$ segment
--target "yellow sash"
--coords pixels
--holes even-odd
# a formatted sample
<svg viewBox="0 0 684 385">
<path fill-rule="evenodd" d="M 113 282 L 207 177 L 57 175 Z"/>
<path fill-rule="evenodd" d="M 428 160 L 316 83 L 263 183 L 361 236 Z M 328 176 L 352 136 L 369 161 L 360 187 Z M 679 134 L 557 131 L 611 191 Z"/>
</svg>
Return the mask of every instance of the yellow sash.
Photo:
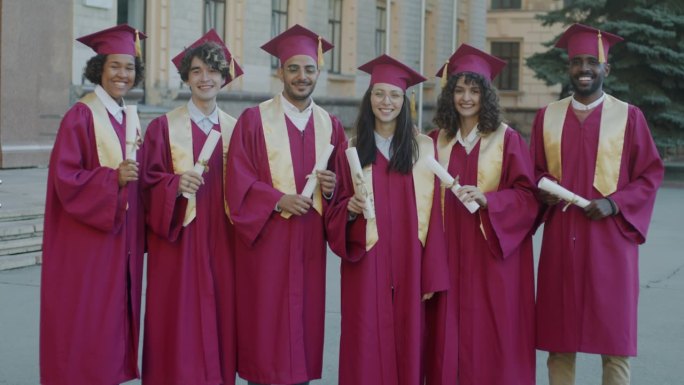
<svg viewBox="0 0 684 385">
<path fill-rule="evenodd" d="M 425 135 L 419 134 L 416 138 L 419 148 L 419 157 L 412 170 L 416 203 L 418 230 L 418 238 L 423 246 L 425 246 L 429 225 L 434 195 L 434 190 L 435 176 L 426 165 L 426 158 L 434 158 L 435 154 L 434 149 L 434 143 L 432 139 Z"/>
<path fill-rule="evenodd" d="M 261 103 L 259 107 L 268 158 L 270 172 L 274 188 L 286 194 L 297 194 L 291 151 L 285 116 L 280 100 L 281 96 L 277 96 L 272 99 Z M 331 142 L 332 132 L 332 122 L 328 113 L 319 106 L 314 105 L 312 113 L 314 121 L 315 135 L 315 159 L 322 153 L 327 145 Z M 322 216 L 322 198 L 320 186 L 317 186 L 313 194 L 314 208 Z M 280 215 L 286 219 L 290 217 L 291 213 L 283 211 Z"/>
<path fill-rule="evenodd" d="M 607 196 L 616 191 L 618 182 L 628 114 L 628 104 L 606 94 L 603 104 L 601 115 L 599 138 L 593 185 L 603 196 Z M 562 181 L 561 139 L 566 115 L 570 105 L 572 96 L 559 101 L 549 104 L 545 112 L 543 127 L 544 146 L 548 170 L 557 180 Z"/>
<path fill-rule="evenodd" d="M 506 124 L 501 123 L 499 127 L 493 132 L 480 136 L 480 146 L 478 158 L 477 187 L 484 193 L 497 191 L 501 179 L 505 134 L 508 128 Z"/>
<path fill-rule="evenodd" d="M 419 134 L 416 138 L 419 149 L 419 157 L 412 170 L 417 218 L 418 229 L 417 236 L 424 247 L 428 231 L 434 194 L 434 175 L 426 165 L 426 160 L 429 156 L 434 158 L 434 145 L 432 139 L 425 135 Z M 379 238 L 378 234 L 376 218 L 367 219 L 366 224 L 366 251 L 370 250 L 377 242 Z M 368 191 L 368 196 L 374 199 L 372 171 L 372 163 L 363 168 L 364 179 L 364 183 Z M 349 143 L 355 143 L 354 138 Z"/>
<path fill-rule="evenodd" d="M 169 143 L 172 159 L 174 173 L 178 175 L 194 168 L 191 120 L 186 104 L 171 111 L 166 114 L 169 132 Z M 225 177 L 225 171 L 227 150 L 236 120 L 232 117 L 219 109 L 218 113 L 223 145 L 223 174 Z M 184 227 L 191 223 L 196 216 L 196 196 L 189 197 L 183 222 Z M 224 207 L 228 215 L 228 209 L 227 204 L 224 198 Z"/>
<path fill-rule="evenodd" d="M 96 145 L 98 155 L 98 159 L 101 166 L 108 167 L 114 169 L 118 169 L 119 165 L 123 160 L 123 152 L 120 140 L 115 131 L 112 125 L 107 111 L 104 105 L 100 100 L 95 93 L 89 93 L 79 100 L 88 107 L 92 112 Z"/>
<path fill-rule="evenodd" d="M 503 158 L 503 153 L 505 134 L 507 128 L 507 124 L 501 123 L 499 127 L 493 132 L 480 136 L 480 146 L 478 156 L 477 187 L 484 193 L 497 190 L 500 181 Z M 446 129 L 440 129 L 437 141 L 437 151 L 439 163 L 447 170 L 449 165 L 452 148 L 456 142 L 456 136 L 449 141 Z M 441 187 L 442 213 L 444 209 L 444 200 L 445 186 Z"/>
</svg>

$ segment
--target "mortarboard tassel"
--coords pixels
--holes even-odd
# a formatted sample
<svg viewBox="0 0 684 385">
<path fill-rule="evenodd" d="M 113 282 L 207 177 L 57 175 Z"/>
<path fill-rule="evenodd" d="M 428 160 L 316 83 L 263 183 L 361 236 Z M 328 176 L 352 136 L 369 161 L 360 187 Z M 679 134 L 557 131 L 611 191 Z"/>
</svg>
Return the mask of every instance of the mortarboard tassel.
<svg viewBox="0 0 684 385">
<path fill-rule="evenodd" d="M 139 32 L 136 28 L 135 33 L 135 48 L 136 56 L 140 58 L 142 58 L 142 53 L 140 40 L 139 36 Z"/>
<path fill-rule="evenodd" d="M 231 58 L 229 66 L 229 75 L 232 81 L 235 77 L 235 70 L 234 57 L 231 56 Z"/>
<path fill-rule="evenodd" d="M 446 86 L 447 82 L 447 74 L 448 70 L 449 60 L 447 59 L 443 68 L 441 79 L 441 87 L 443 88 Z"/>
<path fill-rule="evenodd" d="M 417 113 L 416 112 L 416 106 L 415 91 L 412 91 L 410 101 L 410 111 L 412 119 L 415 120 L 416 118 Z"/>
<path fill-rule="evenodd" d="M 598 35 L 598 59 L 599 63 L 606 63 L 606 59 L 603 45 L 601 32 L 599 30 Z"/>
<path fill-rule="evenodd" d="M 324 66 L 324 62 L 322 46 L 322 40 L 321 36 L 318 36 L 318 45 L 317 49 L 318 63 L 319 70 Z"/>
</svg>

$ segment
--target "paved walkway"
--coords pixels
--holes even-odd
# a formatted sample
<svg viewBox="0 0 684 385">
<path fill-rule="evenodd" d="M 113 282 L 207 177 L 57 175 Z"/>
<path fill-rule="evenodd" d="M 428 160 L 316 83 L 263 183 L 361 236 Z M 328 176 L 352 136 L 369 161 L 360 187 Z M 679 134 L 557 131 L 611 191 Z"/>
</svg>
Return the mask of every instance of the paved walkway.
<svg viewBox="0 0 684 385">
<path fill-rule="evenodd" d="M 682 385 L 681 370 L 684 350 L 684 236 L 682 220 L 684 216 L 684 189 L 665 187 L 659 192 L 648 241 L 641 249 L 641 292 L 639 314 L 639 357 L 632 360 L 634 385 Z M 0 385 L 38 385 L 38 338 L 40 265 L 13 270 L 0 271 Z M 40 210 L 44 201 L 46 169 L 22 169 L 16 170 L 0 170 L 0 204 L 0 215 L 13 210 Z M 326 310 L 326 336 L 323 380 L 311 382 L 316 385 L 337 383 L 337 356 L 340 327 L 339 259 L 330 253 L 328 257 L 328 284 Z M 600 385 L 600 358 L 581 354 L 578 358 L 577 385 Z M 537 374 L 538 384 L 547 385 L 545 362 L 545 353 L 538 353 Z M 535 237 L 535 249 L 539 250 L 539 238 Z M 131 381 L 127 385 L 139 384 L 139 381 Z"/>
</svg>

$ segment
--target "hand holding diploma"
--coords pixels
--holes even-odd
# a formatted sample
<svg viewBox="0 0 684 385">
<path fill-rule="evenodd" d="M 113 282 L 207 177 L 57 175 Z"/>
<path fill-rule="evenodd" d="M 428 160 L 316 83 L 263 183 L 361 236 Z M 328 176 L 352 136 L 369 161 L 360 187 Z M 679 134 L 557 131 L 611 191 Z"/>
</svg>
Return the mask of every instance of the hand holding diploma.
<svg viewBox="0 0 684 385">
<path fill-rule="evenodd" d="M 137 112 L 137 105 L 128 105 L 125 107 L 126 123 L 126 132 L 125 159 L 128 160 L 136 161 L 136 153 L 140 143 L 140 138 L 139 134 L 140 124 L 139 118 Z"/>
<path fill-rule="evenodd" d="M 319 181 L 319 173 L 327 169 L 327 165 L 334 148 L 333 144 L 329 144 L 319 156 L 310 175 L 307 176 L 307 182 L 301 194 L 303 196 L 311 198 L 316 187 Z M 329 194 L 333 192 L 330 189 L 330 174 L 332 174 L 332 188 L 334 191 L 334 173 L 330 172 L 325 173 L 320 173 L 320 178 L 325 178 L 321 184 L 321 188 L 324 193 Z"/>
<path fill-rule="evenodd" d="M 558 184 L 545 177 L 544 177 L 539 180 L 538 184 L 538 188 L 551 194 L 569 203 L 565 206 L 564 211 L 568 206 L 570 204 L 574 204 L 582 208 L 587 207 L 590 203 L 588 200 L 570 191 Z"/>
<path fill-rule="evenodd" d="M 197 160 L 192 170 L 196 174 L 193 179 L 188 177 L 193 175 L 187 172 L 181 176 L 181 179 L 179 185 L 179 191 L 181 191 L 184 197 L 188 198 L 197 191 L 204 180 L 200 177 L 208 168 L 207 164 L 214 150 L 218 143 L 218 141 L 221 137 L 221 133 L 215 130 L 210 130 L 207 138 L 201 150 Z M 197 176 L 199 176 L 199 180 L 197 180 Z"/>
<path fill-rule="evenodd" d="M 345 150 L 351 173 L 355 194 L 363 196 L 365 199 L 365 203 L 363 206 L 363 214 L 366 219 L 371 219 L 375 218 L 375 213 L 373 199 L 372 195 L 368 193 L 369 189 L 365 185 L 363 177 L 363 170 L 361 166 L 357 151 L 355 147 L 351 147 Z"/>
<path fill-rule="evenodd" d="M 432 158 L 427 158 L 427 164 L 428 168 L 439 178 L 443 185 L 450 189 L 455 196 L 463 203 L 470 213 L 473 213 L 479 209 L 480 205 L 475 201 L 464 202 L 465 198 L 461 198 L 458 193 L 458 191 L 462 186 L 457 182 L 455 180 L 442 165 L 438 163 L 436 159 Z"/>
</svg>

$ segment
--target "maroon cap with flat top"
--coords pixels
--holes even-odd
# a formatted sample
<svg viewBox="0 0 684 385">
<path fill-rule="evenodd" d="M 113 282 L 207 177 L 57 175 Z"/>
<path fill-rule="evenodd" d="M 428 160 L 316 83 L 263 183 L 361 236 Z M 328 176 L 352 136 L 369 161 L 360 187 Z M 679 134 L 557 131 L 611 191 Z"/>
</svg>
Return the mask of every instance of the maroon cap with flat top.
<svg viewBox="0 0 684 385">
<path fill-rule="evenodd" d="M 175 56 L 172 61 L 176 68 L 180 71 L 182 61 L 187 51 L 208 42 L 214 42 L 222 48 L 226 61 L 230 67 L 229 75 L 225 80 L 222 86 L 229 84 L 233 80 L 243 74 L 243 71 L 223 41 L 215 30 L 211 29 L 204 35 L 194 42 L 188 47 Z"/>
<path fill-rule="evenodd" d="M 298 24 L 290 28 L 261 46 L 262 49 L 270 54 L 279 58 L 281 64 L 286 62 L 291 57 L 297 55 L 305 55 L 311 57 L 318 63 L 319 67 L 322 66 L 322 54 L 327 51 L 333 48 L 333 45 L 324 39 L 319 35 Z"/>
<path fill-rule="evenodd" d="M 498 75 L 505 66 L 506 62 L 498 58 L 467 44 L 462 44 L 451 56 L 448 60 L 438 71 L 436 76 L 441 76 L 444 82 L 448 74 L 449 76 L 464 72 L 469 72 L 479 74 L 491 81 Z"/>
<path fill-rule="evenodd" d="M 427 79 L 411 68 L 397 60 L 384 54 L 362 65 L 358 69 L 367 73 L 371 74 L 370 86 L 379 83 L 385 83 L 394 85 L 405 91 L 407 88 L 420 83 Z"/>
<path fill-rule="evenodd" d="M 140 56 L 139 45 L 139 41 L 148 37 L 144 34 L 126 24 L 122 24 L 75 39 L 93 49 L 98 54 L 108 55 L 111 54 L 126 54 L 134 56 Z"/>
<path fill-rule="evenodd" d="M 592 27 L 580 24 L 572 24 L 561 36 L 555 45 L 555 47 L 567 49 L 569 58 L 584 54 L 593 56 L 598 58 L 600 63 L 605 63 L 610 47 L 623 40 L 620 36 L 596 29 Z"/>
</svg>

